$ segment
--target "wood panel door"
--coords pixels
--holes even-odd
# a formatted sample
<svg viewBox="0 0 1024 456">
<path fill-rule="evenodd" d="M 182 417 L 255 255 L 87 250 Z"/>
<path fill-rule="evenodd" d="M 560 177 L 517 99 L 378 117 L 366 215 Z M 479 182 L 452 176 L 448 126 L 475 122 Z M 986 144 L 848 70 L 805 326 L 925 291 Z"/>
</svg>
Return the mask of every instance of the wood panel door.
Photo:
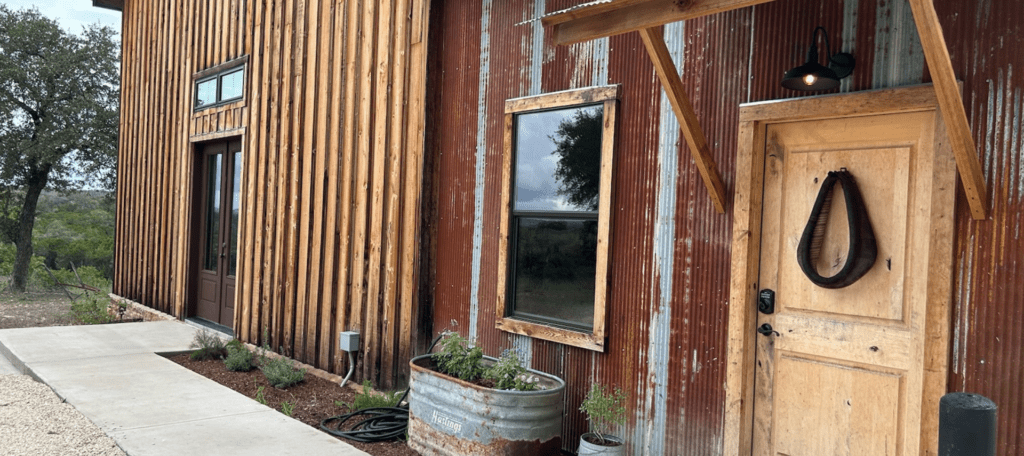
<svg viewBox="0 0 1024 456">
<path fill-rule="evenodd" d="M 931 446 L 938 400 L 925 385 L 929 300 L 949 300 L 933 293 L 949 293 L 949 223 L 953 215 L 955 177 L 950 150 L 942 144 L 941 121 L 935 111 L 769 123 L 764 128 L 764 184 L 758 288 L 775 292 L 774 313 L 757 312 L 754 374 L 752 448 L 755 455 L 817 456 L 822 455 L 918 455 Z M 877 242 L 877 259 L 868 273 L 846 288 L 831 289 L 819 287 L 806 278 L 797 261 L 797 248 L 821 185 L 829 172 L 845 168 L 852 174 L 861 193 Z M 841 187 L 837 184 L 815 269 L 826 278 L 840 272 L 850 252 L 847 213 Z"/>
<path fill-rule="evenodd" d="M 233 326 L 234 308 L 235 276 L 237 260 L 238 216 L 240 204 L 241 165 L 241 140 L 236 140 L 204 144 L 199 155 L 202 180 L 198 215 L 199 227 L 195 236 L 198 240 L 198 262 L 196 278 L 196 316 L 229 327 Z"/>
</svg>

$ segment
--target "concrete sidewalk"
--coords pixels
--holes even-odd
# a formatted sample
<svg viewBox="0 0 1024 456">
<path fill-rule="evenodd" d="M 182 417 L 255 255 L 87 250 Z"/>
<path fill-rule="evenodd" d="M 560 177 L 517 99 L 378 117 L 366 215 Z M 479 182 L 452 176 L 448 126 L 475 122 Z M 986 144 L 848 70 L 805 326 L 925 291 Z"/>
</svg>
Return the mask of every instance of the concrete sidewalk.
<svg viewBox="0 0 1024 456">
<path fill-rule="evenodd" d="M 221 455 L 367 455 L 353 447 L 180 366 L 156 354 L 187 351 L 197 329 L 189 325 L 171 321 L 84 326 L 70 326 L 0 330 L 0 355 L 9 359 L 14 371 L 0 360 L 0 373 L 26 373 L 46 384 L 114 439 L 127 454 L 134 456 L 176 456 L 184 454 Z"/>
</svg>

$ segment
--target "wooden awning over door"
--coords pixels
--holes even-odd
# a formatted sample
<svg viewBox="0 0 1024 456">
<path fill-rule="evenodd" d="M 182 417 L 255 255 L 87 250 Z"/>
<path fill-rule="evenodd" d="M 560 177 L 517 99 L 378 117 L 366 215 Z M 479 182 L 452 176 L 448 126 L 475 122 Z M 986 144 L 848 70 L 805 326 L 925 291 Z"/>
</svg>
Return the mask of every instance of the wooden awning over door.
<svg viewBox="0 0 1024 456">
<path fill-rule="evenodd" d="M 541 19 L 544 25 L 551 28 L 554 43 L 564 45 L 635 31 L 640 33 L 661 82 L 671 103 L 682 131 L 717 211 L 725 213 L 725 192 L 720 175 L 676 68 L 667 49 L 660 26 L 666 24 L 769 2 L 775 0 L 600 0 L 548 15 Z M 987 193 L 980 163 L 948 51 L 932 0 L 909 0 L 942 114 L 948 129 L 958 168 L 972 215 L 977 221 L 987 218 Z"/>
</svg>

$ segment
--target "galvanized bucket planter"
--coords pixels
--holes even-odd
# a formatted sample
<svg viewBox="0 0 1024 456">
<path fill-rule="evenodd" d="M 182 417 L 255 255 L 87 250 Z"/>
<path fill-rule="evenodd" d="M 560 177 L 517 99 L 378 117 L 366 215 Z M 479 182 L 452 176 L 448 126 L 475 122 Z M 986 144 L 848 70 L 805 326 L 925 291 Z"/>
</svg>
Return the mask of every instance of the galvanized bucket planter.
<svg viewBox="0 0 1024 456">
<path fill-rule="evenodd" d="M 605 435 L 605 439 L 611 441 L 616 442 L 620 445 L 614 446 L 605 446 L 592 443 L 586 440 L 582 436 L 580 439 L 580 445 L 578 449 L 578 456 L 624 456 L 626 453 L 623 439 L 613 435 Z M 583 436 L 594 434 L 587 433 Z"/>
<path fill-rule="evenodd" d="M 483 387 L 435 372 L 436 366 L 428 354 L 411 359 L 409 438 L 409 446 L 423 455 L 464 455 L 468 456 L 489 455 L 560 455 L 563 406 L 564 380 L 532 369 L 528 371 L 539 378 L 538 386 L 543 389 L 532 391 L 497 390 Z M 484 357 L 484 365 L 494 363 L 494 358 Z"/>
</svg>

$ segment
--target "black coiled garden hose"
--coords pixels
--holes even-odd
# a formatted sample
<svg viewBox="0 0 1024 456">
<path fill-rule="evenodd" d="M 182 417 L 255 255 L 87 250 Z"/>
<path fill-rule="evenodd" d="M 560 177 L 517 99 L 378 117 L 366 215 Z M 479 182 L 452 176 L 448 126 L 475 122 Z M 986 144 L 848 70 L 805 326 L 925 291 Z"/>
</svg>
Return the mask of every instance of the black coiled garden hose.
<svg viewBox="0 0 1024 456">
<path fill-rule="evenodd" d="M 321 421 L 320 427 L 323 431 L 335 436 L 366 443 L 392 440 L 404 437 L 408 426 L 409 413 L 407 405 L 397 407 L 389 407 L 369 408 L 343 415 L 328 418 Z M 350 420 L 362 416 L 366 417 L 347 430 L 342 430 L 342 426 Z"/>
<path fill-rule="evenodd" d="M 327 418 L 321 421 L 320 426 L 321 430 L 334 436 L 365 443 L 388 441 L 405 437 L 408 428 L 409 412 L 408 404 L 403 405 L 409 393 L 408 387 L 398 401 L 396 407 L 385 407 L 369 408 L 342 415 Z M 347 430 L 342 430 L 342 426 L 351 420 L 366 416 L 362 420 L 358 421 Z M 428 349 L 427 353 L 431 352 L 442 336 L 437 336 Z"/>
</svg>

